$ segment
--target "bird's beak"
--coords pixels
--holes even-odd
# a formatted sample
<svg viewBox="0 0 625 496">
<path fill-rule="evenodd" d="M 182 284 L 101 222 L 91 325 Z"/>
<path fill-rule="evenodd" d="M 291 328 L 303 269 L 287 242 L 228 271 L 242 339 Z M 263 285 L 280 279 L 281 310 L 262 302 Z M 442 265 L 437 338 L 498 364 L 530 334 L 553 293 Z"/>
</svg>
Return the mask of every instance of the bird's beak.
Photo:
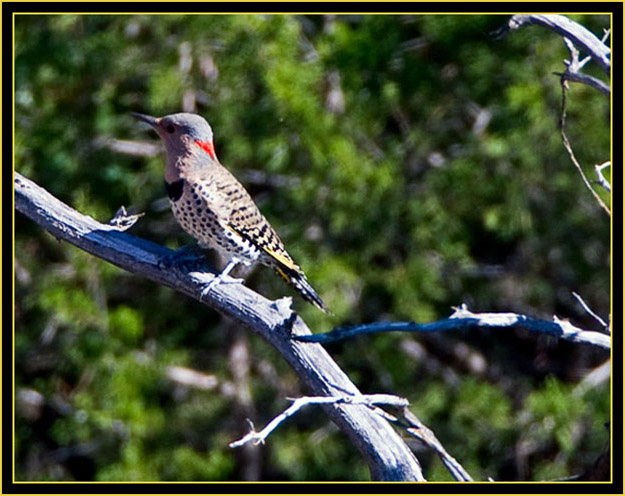
<svg viewBox="0 0 625 496">
<path fill-rule="evenodd" d="M 130 115 L 136 119 L 140 121 L 144 122 L 151 126 L 153 128 L 157 128 L 159 123 L 160 119 L 147 115 L 139 113 L 134 112 L 130 112 Z"/>
</svg>

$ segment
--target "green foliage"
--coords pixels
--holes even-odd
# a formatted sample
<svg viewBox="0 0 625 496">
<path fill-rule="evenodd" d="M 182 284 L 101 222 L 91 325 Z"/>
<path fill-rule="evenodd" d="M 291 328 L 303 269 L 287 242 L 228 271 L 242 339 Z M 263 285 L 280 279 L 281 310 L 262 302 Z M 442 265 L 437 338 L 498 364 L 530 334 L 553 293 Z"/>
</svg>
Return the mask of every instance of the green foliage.
<svg viewBox="0 0 625 496">
<path fill-rule="evenodd" d="M 173 221 L 162 190 L 163 158 L 126 155 L 110 145 L 112 140 L 157 142 L 155 136 L 128 116 L 129 110 L 161 115 L 181 111 L 184 100 L 212 123 L 218 157 L 246 186 L 335 315 L 327 316 L 296 298 L 295 307 L 317 333 L 341 324 L 389 320 L 433 321 L 448 316 L 451 307 L 464 302 L 476 311 L 515 311 L 549 319 L 554 313 L 587 328 L 597 327 L 570 295 L 575 290 L 602 316 L 609 312 L 610 223 L 581 181 L 561 143 L 558 127 L 561 92 L 557 76 L 568 53 L 558 35 L 536 27 L 519 30 L 498 41 L 489 36 L 508 16 L 390 16 L 172 15 L 17 15 L 15 22 L 15 168 L 82 213 L 107 221 L 122 204 L 147 213 L 130 232 L 174 248 L 192 242 Z M 183 296 L 122 271 L 53 238 L 16 213 L 16 392 L 34 390 L 44 397 L 46 408 L 38 415 L 16 415 L 16 475 L 18 480 L 241 480 L 247 456 L 226 446 L 245 432 L 247 417 L 260 426 L 284 409 L 284 397 L 303 395 L 296 378 L 276 352 L 250 334 L 243 368 L 237 361 L 241 332 L 213 312 Z M 539 480 L 577 474 L 592 464 L 605 447 L 610 409 L 608 388 L 580 392 L 575 383 L 607 357 L 592 350 L 539 339 L 531 334 L 475 331 L 458 335 L 365 337 L 329 350 L 365 392 L 393 392 L 410 398 L 414 410 L 476 479 Z M 312 407 L 281 427 L 256 454 L 262 480 L 366 480 L 369 476 L 363 458 L 318 408 Z M 594 89 L 572 83 L 567 95 L 567 134 L 587 175 L 594 178 L 593 166 L 610 158 L 610 103 Z M 261 268 L 248 276 L 248 285 L 271 298 L 293 293 L 271 272 Z M 167 374 L 170 366 L 185 367 L 214 376 L 218 385 L 209 391 L 178 383 Z M 435 456 L 419 453 L 429 480 L 451 479 Z M 572 16 L 597 34 L 610 23 L 606 16 Z M 461 358 L 468 352 L 484 364 L 478 371 Z M 344 106 L 329 104 L 330 93 L 341 98 Z M 89 470 L 68 462 L 76 458 L 88 462 Z M 188 53 L 192 64 L 183 70 L 182 53 Z M 603 78 L 590 62 L 586 70 Z"/>
</svg>

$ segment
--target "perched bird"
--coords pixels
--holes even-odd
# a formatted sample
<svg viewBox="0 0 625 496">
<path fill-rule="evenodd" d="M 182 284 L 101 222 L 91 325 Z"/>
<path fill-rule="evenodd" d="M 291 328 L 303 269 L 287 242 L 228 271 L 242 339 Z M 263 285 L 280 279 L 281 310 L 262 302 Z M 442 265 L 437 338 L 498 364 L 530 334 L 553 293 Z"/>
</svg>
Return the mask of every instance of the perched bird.
<svg viewBox="0 0 625 496">
<path fill-rule="evenodd" d="M 259 262 L 272 268 L 306 300 L 322 310 L 328 312 L 323 301 L 308 282 L 304 273 L 287 252 L 276 232 L 261 213 L 248 193 L 235 177 L 220 163 L 215 154 L 212 129 L 206 120 L 198 115 L 190 113 L 177 113 L 158 118 L 132 112 L 133 117 L 150 125 L 164 142 L 166 150 L 165 184 L 175 218 L 184 230 L 198 241 L 200 247 L 219 251 L 229 262 L 218 277 L 212 280 L 202 293 L 208 292 L 214 285 L 224 281 L 225 276 L 238 264 L 250 265 Z"/>
</svg>

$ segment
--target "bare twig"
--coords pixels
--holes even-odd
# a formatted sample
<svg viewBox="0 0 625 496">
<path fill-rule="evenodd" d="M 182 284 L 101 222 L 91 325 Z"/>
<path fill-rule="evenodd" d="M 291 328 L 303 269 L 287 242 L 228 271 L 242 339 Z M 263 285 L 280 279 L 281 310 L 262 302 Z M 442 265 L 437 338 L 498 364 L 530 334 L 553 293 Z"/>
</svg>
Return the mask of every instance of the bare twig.
<svg viewBox="0 0 625 496">
<path fill-rule="evenodd" d="M 609 77 L 611 64 L 610 57 L 610 48 L 604 44 L 610 34 L 610 30 L 604 30 L 604 34 L 601 40 L 584 27 L 562 15 L 514 15 L 509 20 L 507 24 L 493 34 L 498 38 L 511 31 L 530 24 L 539 25 L 554 31 L 562 36 L 571 56 L 571 61 L 563 61 L 567 67 L 565 73 L 554 73 L 562 78 L 560 79 L 589 85 L 609 97 L 611 92 L 609 84 L 598 79 L 580 72 L 583 67 L 591 60 L 595 60 Z M 579 61 L 579 51 L 575 45 L 580 47 L 590 55 Z"/>
<path fill-rule="evenodd" d="M 372 408 L 386 420 L 392 423 L 423 443 L 437 453 L 454 478 L 459 481 L 473 481 L 471 477 L 458 461 L 448 453 L 432 431 L 424 424 L 408 409 L 409 403 L 407 399 L 392 395 L 384 394 L 369 394 L 358 396 L 317 397 L 304 397 L 292 399 L 293 404 L 283 412 L 270 421 L 262 430 L 256 431 L 252 422 L 248 420 L 250 432 L 238 440 L 229 444 L 230 448 L 237 448 L 251 443 L 255 445 L 264 443 L 269 436 L 278 426 L 305 406 L 310 405 L 333 404 L 365 405 Z M 379 404 L 387 407 L 391 412 L 378 408 Z"/>
<path fill-rule="evenodd" d="M 563 41 L 569 52 L 570 56 L 570 61 L 565 60 L 564 63 L 570 71 L 576 72 L 586 63 L 585 61 L 579 62 L 579 52 L 573 43 L 566 37 L 564 37 Z"/>
<path fill-rule="evenodd" d="M 570 60 L 564 61 L 566 68 L 565 73 L 559 73 L 562 90 L 560 126 L 561 139 L 571 159 L 581 176 L 584 183 L 604 211 L 611 216 L 609 209 L 594 190 L 585 175 L 581 166 L 577 160 L 565 132 L 566 112 L 566 90 L 568 86 L 568 81 L 578 82 L 590 85 L 608 96 L 610 95 L 610 86 L 597 79 L 579 72 L 591 58 L 609 75 L 611 66 L 610 53 L 610 48 L 604 44 L 609 35 L 609 31 L 605 30 L 601 41 L 595 35 L 584 27 L 562 15 L 515 15 L 510 18 L 507 24 L 494 33 L 495 37 L 499 38 L 511 31 L 526 25 L 534 24 L 542 26 L 552 30 L 561 35 L 570 55 Z M 588 57 L 580 61 L 579 57 L 578 46 L 588 53 Z"/>
<path fill-rule="evenodd" d="M 609 182 L 608 182 L 603 175 L 603 169 L 611 166 L 611 162 L 607 161 L 599 165 L 595 165 L 595 171 L 597 175 L 599 184 L 611 194 L 611 186 Z"/>
<path fill-rule="evenodd" d="M 15 172 L 15 208 L 34 221 L 53 235 L 124 269 L 138 274 L 199 300 L 204 286 L 197 284 L 184 267 L 176 264 L 164 267 L 164 262 L 171 260 L 172 250 L 121 231 L 117 227 L 101 223 L 72 209 L 28 179 Z M 240 284 L 222 284 L 217 286 L 203 299 L 204 303 L 264 337 L 272 345 L 276 348 L 311 392 L 318 396 L 361 395 L 361 393 L 321 346 L 302 343 L 292 339 L 295 335 L 310 334 L 310 330 L 301 318 L 290 309 L 288 298 L 272 302 Z M 327 404 L 322 406 L 328 415 L 350 438 L 366 459 L 374 480 L 424 481 L 419 463 L 393 427 L 364 405 Z M 205 272 L 215 272 L 207 264 Z"/>
<path fill-rule="evenodd" d="M 610 86 L 602 81 L 592 76 L 581 73 L 577 73 L 567 71 L 563 73 L 556 72 L 552 73 L 561 77 L 561 79 L 568 81 L 580 83 L 593 87 L 608 97 L 609 97 L 611 93 Z"/>
<path fill-rule="evenodd" d="M 257 432 L 250 421 L 250 432 L 240 439 L 229 444 L 231 448 L 240 447 L 250 442 L 254 444 L 264 443 L 268 436 L 283 422 L 288 418 L 292 416 L 305 406 L 313 404 L 317 405 L 328 404 L 364 405 L 369 406 L 380 404 L 388 404 L 398 406 L 408 406 L 408 402 L 406 399 L 391 395 L 383 394 L 373 394 L 369 395 L 325 397 L 303 397 L 295 399 L 291 399 L 294 403 L 287 409 L 268 423 L 266 427 Z"/>
<path fill-rule="evenodd" d="M 126 231 L 140 219 L 146 213 L 129 214 L 123 204 L 117 211 L 113 218 L 109 221 L 109 225 L 116 227 L 121 231 Z"/>
<path fill-rule="evenodd" d="M 600 91 L 609 97 L 611 93 L 610 86 L 602 81 L 598 79 L 580 72 L 583 67 L 591 60 L 590 56 L 585 57 L 584 59 L 580 61 L 579 56 L 579 52 L 573 43 L 566 37 L 563 38 L 564 43 L 568 50 L 570 55 L 570 60 L 563 60 L 567 70 L 563 73 L 553 73 L 560 76 L 562 81 L 563 80 L 581 83 L 589 85 Z"/>
<path fill-rule="evenodd" d="M 581 166 L 577 160 L 565 132 L 566 116 L 566 96 L 567 82 L 563 78 L 561 81 L 562 92 L 561 103 L 561 114 L 559 126 L 562 140 L 571 160 L 580 174 L 584 183 L 599 204 L 602 209 L 606 212 L 608 216 L 612 216 L 609 209 L 601 199 L 597 193 L 592 187 L 585 174 Z"/>
<path fill-rule="evenodd" d="M 397 331 L 406 332 L 437 332 L 477 327 L 486 328 L 523 328 L 533 332 L 538 332 L 574 342 L 591 344 L 606 349 L 611 347 L 610 337 L 602 333 L 580 329 L 565 321 L 554 316 L 552 321 L 543 320 L 512 313 L 484 313 L 476 314 L 469 311 L 464 303 L 447 319 L 425 324 L 419 324 L 412 322 L 384 322 L 346 327 L 338 327 L 329 332 L 305 336 L 295 336 L 294 339 L 309 342 L 330 343 L 365 334 Z"/>
<path fill-rule="evenodd" d="M 577 23 L 562 15 L 536 14 L 529 15 L 513 15 L 509 20 L 507 24 L 494 33 L 495 38 L 499 38 L 511 31 L 527 25 L 538 25 L 554 31 L 562 36 L 571 40 L 591 56 L 607 75 L 610 75 L 611 64 L 610 55 L 610 48 L 603 43 L 607 38 L 607 34 L 604 31 L 604 39 L 600 40 L 589 30 Z"/>
<path fill-rule="evenodd" d="M 562 90 L 561 105 L 560 131 L 563 143 L 571 159 L 581 176 L 584 183 L 600 205 L 609 216 L 611 212 L 592 187 L 583 170 L 576 158 L 565 132 L 566 116 L 566 92 L 568 88 L 567 80 L 575 80 L 579 81 L 579 77 L 588 78 L 590 77 L 582 75 L 578 72 L 588 60 L 588 57 L 580 62 L 579 57 L 579 52 L 573 43 L 569 38 L 565 37 L 563 40 L 570 54 L 570 60 L 564 62 L 567 67 L 566 72 L 561 74 L 561 86 Z M 610 95 L 609 87 L 604 85 L 607 90 L 607 95 Z M 596 82 L 601 83 L 597 79 Z"/>
<path fill-rule="evenodd" d="M 603 328 L 610 332 L 609 325 L 599 316 L 590 309 L 590 308 L 581 297 L 580 295 L 573 291 L 572 294 L 577 300 L 588 314 L 592 316 L 596 320 L 600 323 Z"/>
<path fill-rule="evenodd" d="M 410 435 L 421 441 L 436 452 L 443 463 L 457 481 L 473 481 L 472 477 L 456 459 L 448 453 L 432 431 L 415 415 L 406 407 L 391 408 L 393 415 L 387 412 L 385 418 L 394 424 L 402 428 Z"/>
</svg>

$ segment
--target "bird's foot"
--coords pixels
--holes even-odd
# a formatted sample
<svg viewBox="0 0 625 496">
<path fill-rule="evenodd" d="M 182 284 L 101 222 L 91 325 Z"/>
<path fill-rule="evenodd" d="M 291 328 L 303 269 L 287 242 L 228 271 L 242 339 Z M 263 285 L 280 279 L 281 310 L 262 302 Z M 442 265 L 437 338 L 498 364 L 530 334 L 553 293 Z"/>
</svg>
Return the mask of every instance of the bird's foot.
<svg viewBox="0 0 625 496">
<path fill-rule="evenodd" d="M 201 298 L 205 297 L 212 289 L 218 285 L 223 284 L 243 284 L 245 280 L 242 278 L 234 278 L 222 273 L 215 276 L 205 285 L 201 292 Z M 196 279 L 200 280 L 203 278 L 195 276 Z M 209 274 L 204 274 L 205 276 Z"/>
</svg>

